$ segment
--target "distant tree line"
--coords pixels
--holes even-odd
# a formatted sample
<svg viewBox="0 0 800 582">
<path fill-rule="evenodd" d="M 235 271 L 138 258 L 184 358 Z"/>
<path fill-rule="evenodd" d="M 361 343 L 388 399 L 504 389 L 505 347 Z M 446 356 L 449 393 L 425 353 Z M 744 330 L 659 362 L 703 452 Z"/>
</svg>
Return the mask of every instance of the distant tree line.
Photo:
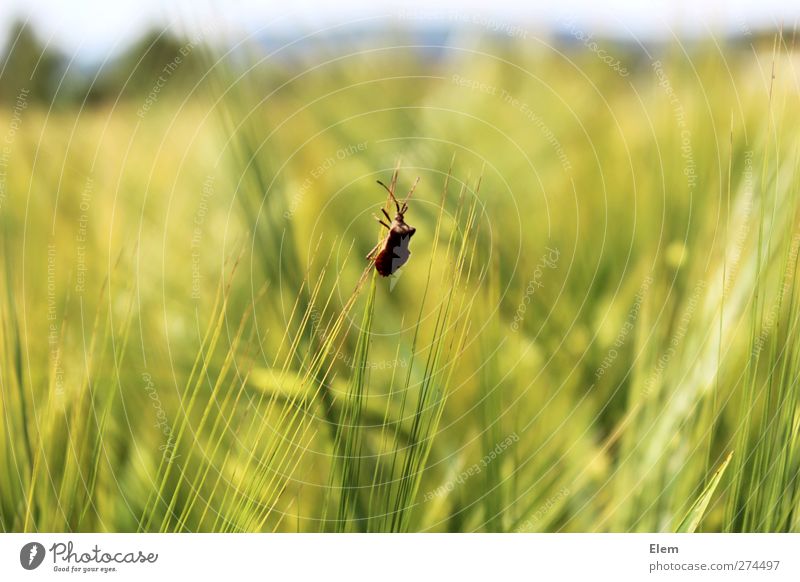
<svg viewBox="0 0 800 582">
<path fill-rule="evenodd" d="M 27 23 L 17 22 L 10 29 L 5 46 L 0 53 L 0 105 L 8 106 L 16 100 L 21 91 L 27 91 L 27 101 L 55 107 L 79 104 L 94 105 L 131 97 L 144 98 L 156 87 L 165 92 L 174 91 L 195 82 L 199 77 L 201 55 L 196 44 L 162 31 L 151 31 L 119 55 L 93 63 L 73 61 L 60 50 L 43 42 Z M 169 76 L 169 83 L 164 83 L 165 75 Z"/>
</svg>

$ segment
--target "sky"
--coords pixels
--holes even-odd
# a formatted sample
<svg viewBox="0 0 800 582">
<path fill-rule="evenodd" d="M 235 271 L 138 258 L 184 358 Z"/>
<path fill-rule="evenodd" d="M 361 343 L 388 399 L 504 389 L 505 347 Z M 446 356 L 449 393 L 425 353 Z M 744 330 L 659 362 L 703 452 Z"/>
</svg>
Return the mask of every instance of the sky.
<svg viewBox="0 0 800 582">
<path fill-rule="evenodd" d="M 267 0 L 0 0 L 0 41 L 4 42 L 9 23 L 18 18 L 31 22 L 44 40 L 68 53 L 92 56 L 120 50 L 150 27 L 168 25 L 183 29 L 211 29 L 216 33 L 234 35 L 279 32 L 314 31 L 350 24 L 385 26 L 398 25 L 422 25 L 434 23 L 471 24 L 487 27 L 487 22 L 524 27 L 541 32 L 553 30 L 568 20 L 595 34 L 644 39 L 674 34 L 689 35 L 728 32 L 742 32 L 781 25 L 790 29 L 800 17 L 800 0 L 534 0 L 402 0 L 291 0 L 287 2 Z"/>
</svg>

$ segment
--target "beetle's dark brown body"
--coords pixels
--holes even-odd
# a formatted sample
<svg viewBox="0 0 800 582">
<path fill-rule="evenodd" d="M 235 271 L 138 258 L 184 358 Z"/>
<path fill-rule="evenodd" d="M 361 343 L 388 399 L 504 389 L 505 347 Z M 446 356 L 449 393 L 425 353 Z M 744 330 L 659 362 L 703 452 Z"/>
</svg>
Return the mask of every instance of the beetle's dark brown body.
<svg viewBox="0 0 800 582">
<path fill-rule="evenodd" d="M 409 243 L 416 230 L 415 228 L 408 225 L 404 222 L 396 218 L 392 222 L 385 240 L 384 240 L 380 250 L 375 258 L 375 267 L 379 274 L 383 276 L 388 276 L 392 274 L 406 263 L 410 256 Z"/>
<path fill-rule="evenodd" d="M 408 261 L 410 256 L 409 243 L 411 238 L 417 230 L 405 222 L 404 215 L 408 208 L 407 202 L 417 185 L 419 177 L 415 182 L 403 203 L 398 202 L 394 194 L 397 177 L 397 170 L 392 177 L 391 188 L 378 181 L 389 193 L 396 206 L 397 212 L 393 220 L 391 219 L 385 209 L 381 209 L 384 215 L 390 221 L 389 225 L 381 219 L 376 217 L 379 222 L 388 229 L 387 237 L 373 249 L 366 257 L 374 261 L 376 271 L 382 276 L 389 276 L 393 274 Z"/>
</svg>

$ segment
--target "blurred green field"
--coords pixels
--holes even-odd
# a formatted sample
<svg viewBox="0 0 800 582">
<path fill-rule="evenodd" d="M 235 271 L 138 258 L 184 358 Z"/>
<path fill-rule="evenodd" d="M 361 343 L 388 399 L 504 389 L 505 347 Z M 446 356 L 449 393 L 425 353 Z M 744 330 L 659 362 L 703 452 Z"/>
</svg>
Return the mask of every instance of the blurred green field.
<svg viewBox="0 0 800 582">
<path fill-rule="evenodd" d="M 798 79 L 791 35 L 755 46 L 715 41 L 641 48 L 608 43 L 607 52 L 626 65 L 625 75 L 582 46 L 562 48 L 534 38 L 474 41 L 437 50 L 415 47 L 401 35 L 379 45 L 282 58 L 252 46 L 218 53 L 177 38 L 172 45 L 141 44 L 142 57 L 109 65 L 116 80 L 81 90 L 68 83 L 45 90 L 6 66 L 0 124 L 0 215 L 3 231 L 0 351 L 0 522 L 6 531 L 800 531 L 800 373 L 798 257 Z M 381 234 L 372 216 L 387 199 L 375 180 L 388 181 L 399 162 L 399 192 L 421 177 L 406 218 L 416 229 L 410 261 L 392 278 L 375 277 L 364 257 Z"/>
</svg>

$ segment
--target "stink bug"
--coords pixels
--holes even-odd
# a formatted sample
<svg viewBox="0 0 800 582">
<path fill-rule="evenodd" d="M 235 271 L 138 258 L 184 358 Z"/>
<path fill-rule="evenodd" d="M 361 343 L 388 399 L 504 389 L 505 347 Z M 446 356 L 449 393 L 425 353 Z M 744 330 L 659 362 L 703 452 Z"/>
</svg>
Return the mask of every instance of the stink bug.
<svg viewBox="0 0 800 582">
<path fill-rule="evenodd" d="M 411 253 L 408 247 L 411 238 L 417 230 L 405 222 L 404 215 L 408 208 L 407 202 L 413 193 L 419 181 L 419 176 L 415 181 L 405 199 L 401 204 L 396 198 L 394 192 L 397 180 L 397 171 L 395 170 L 389 188 L 381 180 L 376 181 L 388 192 L 396 207 L 396 214 L 393 220 L 383 207 L 382 211 L 389 223 L 389 225 L 377 216 L 373 215 L 378 222 L 388 229 L 387 237 L 375 246 L 365 258 L 374 262 L 375 268 L 380 275 L 385 277 L 393 274 L 407 262 Z"/>
</svg>

